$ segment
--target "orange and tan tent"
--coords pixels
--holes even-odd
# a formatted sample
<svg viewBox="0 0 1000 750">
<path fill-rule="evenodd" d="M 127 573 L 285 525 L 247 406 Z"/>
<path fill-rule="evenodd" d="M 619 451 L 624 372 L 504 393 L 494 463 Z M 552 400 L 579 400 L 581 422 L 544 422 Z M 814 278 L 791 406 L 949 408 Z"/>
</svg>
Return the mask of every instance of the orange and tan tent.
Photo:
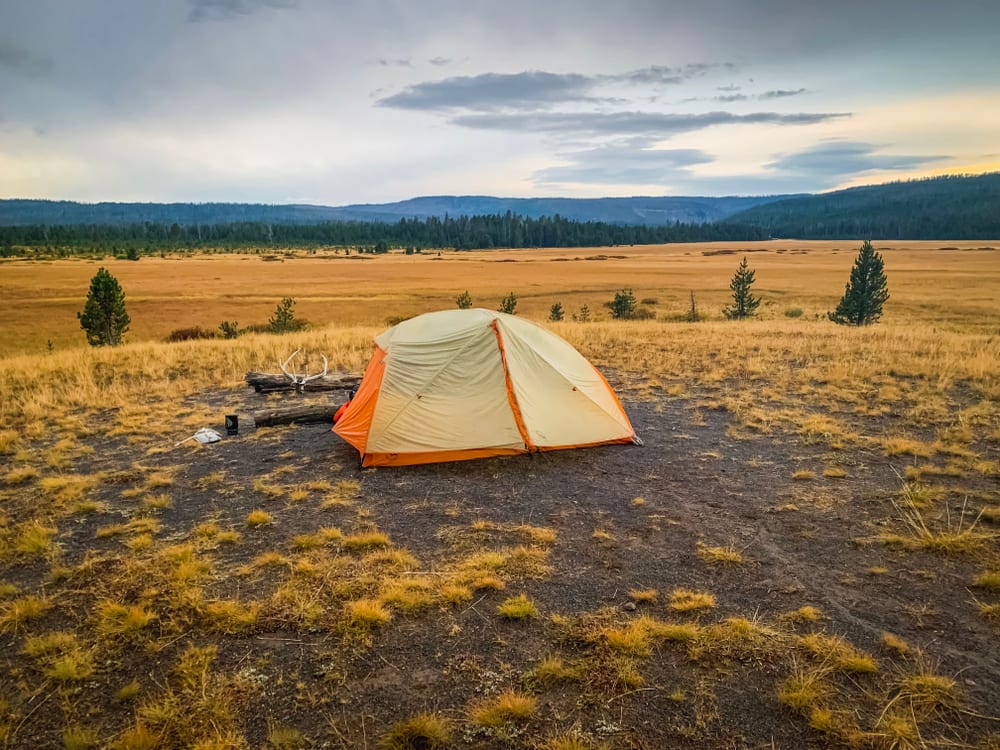
<svg viewBox="0 0 1000 750">
<path fill-rule="evenodd" d="M 604 377 L 566 341 L 541 326 L 508 314 L 479 309 L 432 312 L 401 322 L 375 338 L 375 350 L 356 395 L 332 429 L 361 453 L 363 466 L 393 466 L 459 460 L 616 443 L 638 442 L 633 428 L 620 403 Z"/>
</svg>

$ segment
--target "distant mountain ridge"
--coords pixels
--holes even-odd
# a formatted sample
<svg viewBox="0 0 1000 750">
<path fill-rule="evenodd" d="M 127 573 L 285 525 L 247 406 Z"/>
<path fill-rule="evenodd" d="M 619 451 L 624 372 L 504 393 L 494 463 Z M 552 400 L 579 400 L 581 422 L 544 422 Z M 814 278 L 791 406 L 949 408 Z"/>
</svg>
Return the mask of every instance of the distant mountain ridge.
<svg viewBox="0 0 1000 750">
<path fill-rule="evenodd" d="M 403 220 L 451 219 L 511 215 L 534 220 L 557 215 L 571 222 L 590 222 L 622 227 L 661 229 L 677 224 L 698 226 L 724 223 L 729 233 L 735 225 L 747 229 L 746 235 L 807 239 L 1000 239 L 1000 171 L 975 175 L 958 175 L 879 184 L 817 194 L 709 197 L 551 198 L 503 198 L 488 196 L 424 196 L 393 203 L 348 205 L 336 207 L 297 204 L 277 205 L 230 203 L 94 203 L 22 199 L 0 200 L 0 227 L 23 228 L 39 227 L 47 239 L 50 227 L 129 227 L 150 224 L 163 225 L 176 237 L 178 228 L 229 225 L 263 225 L 267 237 L 274 226 L 302 227 L 339 222 L 362 222 L 373 239 L 384 233 L 381 224 L 394 225 Z M 405 227 L 396 232 L 404 237 Z"/>
<path fill-rule="evenodd" d="M 696 224 L 716 222 L 756 205 L 789 197 L 785 195 L 748 197 L 648 197 L 580 199 L 568 198 L 503 198 L 488 196 L 429 196 L 382 204 L 356 204 L 336 207 L 298 204 L 188 203 L 92 203 L 28 199 L 0 199 L 0 226 L 59 225 L 117 225 L 149 222 L 165 224 L 204 225 L 249 222 L 284 224 L 314 224 L 326 222 L 351 221 L 394 223 L 402 219 L 417 219 L 504 214 L 508 212 L 529 218 L 558 215 L 574 221 L 598 221 L 612 224 L 656 226 L 675 223 Z"/>
</svg>

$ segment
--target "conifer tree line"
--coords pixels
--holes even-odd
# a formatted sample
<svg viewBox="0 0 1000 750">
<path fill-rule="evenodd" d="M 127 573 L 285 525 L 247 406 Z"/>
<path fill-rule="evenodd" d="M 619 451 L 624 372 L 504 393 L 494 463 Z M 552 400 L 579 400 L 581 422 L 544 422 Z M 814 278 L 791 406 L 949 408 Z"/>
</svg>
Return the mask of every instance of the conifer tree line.
<svg viewBox="0 0 1000 750">
<path fill-rule="evenodd" d="M 647 226 L 571 221 L 558 215 L 533 219 L 509 213 L 501 215 L 471 216 L 401 220 L 395 223 L 367 222 L 330 222 L 318 224 L 273 224 L 257 222 L 183 226 L 147 222 L 124 225 L 41 225 L 0 227 L 0 256 L 17 255 L 20 247 L 50 249 L 55 254 L 99 251 L 125 254 L 133 248 L 144 252 L 208 248 L 243 250 L 248 248 L 351 247 L 378 254 L 397 247 L 410 249 L 470 249 L 550 247 L 589 247 L 707 241 L 748 241 L 768 239 L 766 230 L 739 224 L 680 224 Z"/>
</svg>

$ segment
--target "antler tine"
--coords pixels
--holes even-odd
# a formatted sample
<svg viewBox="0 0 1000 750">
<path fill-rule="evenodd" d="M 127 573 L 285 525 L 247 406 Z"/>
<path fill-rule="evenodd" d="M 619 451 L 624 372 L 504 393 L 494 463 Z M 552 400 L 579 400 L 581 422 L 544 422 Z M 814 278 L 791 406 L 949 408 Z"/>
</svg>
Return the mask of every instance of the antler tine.
<svg viewBox="0 0 1000 750">
<path fill-rule="evenodd" d="M 321 355 L 324 362 L 324 367 L 322 372 L 317 374 L 308 376 L 304 376 L 301 381 L 301 385 L 304 385 L 309 382 L 326 376 L 328 372 L 328 360 L 325 355 Z"/>
<path fill-rule="evenodd" d="M 294 384 L 298 385 L 298 379 L 296 375 L 290 372 L 285 368 L 288 364 L 302 349 L 297 349 L 283 362 L 279 363 L 280 368 L 284 374 L 290 378 Z"/>
</svg>

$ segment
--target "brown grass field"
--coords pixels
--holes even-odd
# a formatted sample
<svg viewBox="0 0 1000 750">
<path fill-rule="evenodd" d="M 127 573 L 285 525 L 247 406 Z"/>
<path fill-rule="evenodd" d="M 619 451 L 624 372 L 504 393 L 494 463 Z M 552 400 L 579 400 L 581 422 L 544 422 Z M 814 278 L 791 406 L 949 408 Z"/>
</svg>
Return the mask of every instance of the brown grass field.
<svg viewBox="0 0 1000 750">
<path fill-rule="evenodd" d="M 891 296 L 881 324 L 857 330 L 828 323 L 860 242 L 782 242 L 350 257 L 292 250 L 271 261 L 255 254 L 0 264 L 0 743 L 10 748 L 537 748 L 546 750 L 696 748 L 1000 748 L 1000 305 L 1000 240 L 993 242 L 880 242 Z M 550 326 L 607 373 L 645 444 L 399 469 L 359 469 L 355 455 L 324 424 L 254 429 L 252 411 L 313 396 L 254 394 L 241 383 L 247 369 L 268 370 L 300 346 L 314 365 L 322 352 L 339 371 L 360 372 L 385 321 L 446 307 L 466 288 L 477 306 L 494 308 L 513 290 L 519 314 Z M 99 264 L 121 281 L 133 323 L 125 347 L 90 349 L 75 318 Z M 311 328 L 294 334 L 162 343 L 175 328 L 264 323 L 285 295 Z M 764 302 L 757 321 L 723 321 L 730 279 L 745 251 Z M 241 415 L 241 434 L 208 446 L 178 442 L 234 411 Z M 655 319 L 613 322 L 603 304 L 630 287 Z M 555 301 L 571 315 L 587 304 L 593 322 L 543 323 Z M 693 290 L 703 321 L 683 323 Z"/>
<path fill-rule="evenodd" d="M 426 253 L 418 255 L 348 256 L 320 251 L 314 254 L 294 250 L 280 256 L 207 254 L 122 260 L 11 261 L 0 266 L 0 310 L 4 323 L 0 354 L 44 353 L 50 340 L 57 350 L 85 343 L 75 315 L 82 309 L 89 281 L 99 266 L 106 266 L 122 285 L 132 319 L 130 341 L 161 340 L 174 329 L 195 326 L 215 329 L 220 322 L 265 323 L 282 297 L 294 297 L 297 315 L 319 326 L 384 326 L 386 320 L 454 306 L 454 297 L 468 288 L 475 305 L 495 309 L 502 297 L 513 290 L 518 296 L 518 313 L 542 321 L 553 303 L 560 302 L 569 315 L 586 303 L 596 318 L 609 316 L 603 306 L 619 288 L 632 287 L 637 297 L 658 299 L 652 309 L 662 318 L 686 314 L 693 290 L 700 313 L 710 320 L 718 320 L 729 297 L 728 282 L 744 253 L 757 273 L 756 291 L 764 297 L 761 318 L 783 320 L 785 309 L 801 308 L 806 318 L 825 315 L 841 296 L 859 243 L 786 240 L 761 243 L 712 243 L 608 248 Z M 892 304 L 887 307 L 885 323 L 922 319 L 941 326 L 994 326 L 1000 252 L 987 242 L 885 242 L 879 242 L 892 283 Z"/>
</svg>

